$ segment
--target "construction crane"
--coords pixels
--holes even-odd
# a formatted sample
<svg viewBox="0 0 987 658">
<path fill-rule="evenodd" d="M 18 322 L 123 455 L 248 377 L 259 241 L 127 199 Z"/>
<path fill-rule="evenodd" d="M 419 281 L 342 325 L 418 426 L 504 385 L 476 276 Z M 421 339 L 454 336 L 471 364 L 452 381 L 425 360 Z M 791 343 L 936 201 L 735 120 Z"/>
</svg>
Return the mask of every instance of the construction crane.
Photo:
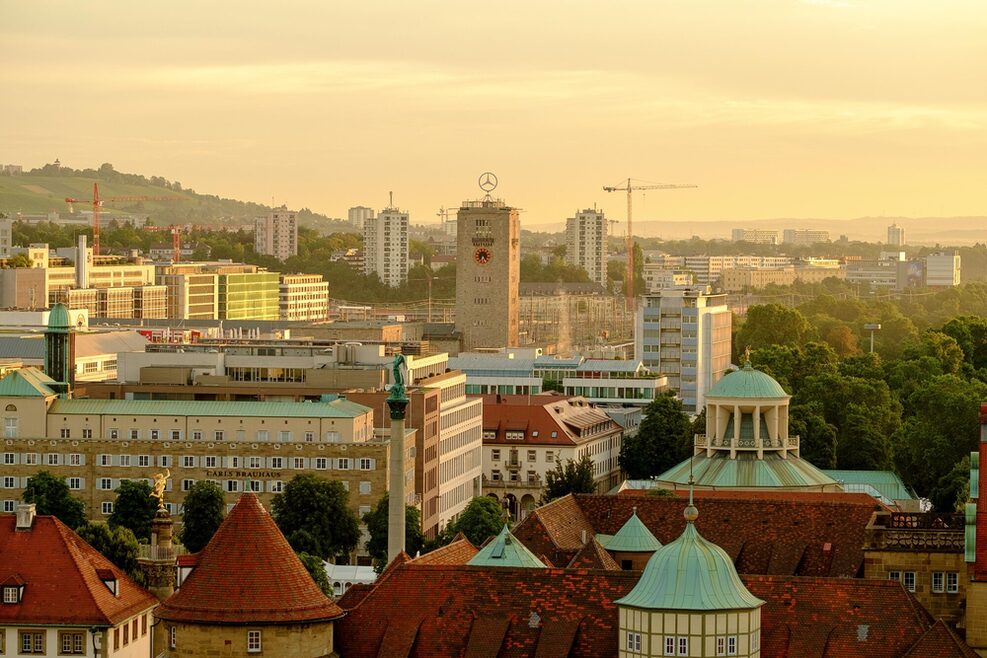
<svg viewBox="0 0 987 658">
<path fill-rule="evenodd" d="M 106 202 L 164 201 L 179 201 L 185 199 L 175 196 L 164 196 L 160 197 L 150 196 L 126 196 L 100 197 L 98 183 L 94 182 L 92 200 L 69 198 L 64 199 L 69 205 L 70 212 L 74 212 L 73 204 L 78 203 L 92 204 L 93 255 L 97 257 L 100 253 L 100 207 Z"/>
<path fill-rule="evenodd" d="M 169 231 L 172 239 L 172 263 L 179 263 L 181 259 L 181 244 L 180 237 L 181 227 L 176 224 L 173 225 L 164 227 L 147 226 L 143 229 L 149 232 L 158 232 Z"/>
<path fill-rule="evenodd" d="M 692 184 L 650 184 L 636 185 L 632 184 L 632 179 L 628 178 L 625 186 L 604 186 L 602 190 L 609 192 L 626 191 L 627 197 L 626 240 L 627 262 L 625 278 L 626 306 L 632 310 L 635 304 L 634 289 L 634 271 L 632 225 L 632 191 L 676 189 L 695 188 L 699 186 Z"/>
</svg>

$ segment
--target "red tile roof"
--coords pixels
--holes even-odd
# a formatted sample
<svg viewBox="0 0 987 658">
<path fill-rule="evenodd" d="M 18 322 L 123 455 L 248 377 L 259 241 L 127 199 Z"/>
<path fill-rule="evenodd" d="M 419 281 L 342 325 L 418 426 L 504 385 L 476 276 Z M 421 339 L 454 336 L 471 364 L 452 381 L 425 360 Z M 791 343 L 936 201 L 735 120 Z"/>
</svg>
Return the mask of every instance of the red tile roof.
<svg viewBox="0 0 987 658">
<path fill-rule="evenodd" d="M 523 396 L 519 395 L 505 396 L 483 395 L 483 432 L 496 432 L 495 438 L 484 438 L 484 444 L 531 445 L 574 445 L 585 441 L 580 435 L 582 429 L 599 424 L 607 425 L 614 432 L 620 431 L 619 425 L 608 416 L 583 398 L 545 395 Z M 506 432 L 510 430 L 521 430 L 525 432 L 524 440 L 506 439 Z M 567 413 L 559 414 L 554 411 L 560 407 Z"/>
<path fill-rule="evenodd" d="M 152 608 L 158 603 L 158 599 L 142 588 L 54 516 L 35 516 L 31 531 L 17 531 L 15 515 L 0 515 L 0 583 L 24 583 L 23 600 L 17 604 L 0 604 L 0 625 L 68 625 L 111 626 Z M 103 582 L 100 575 L 117 579 L 119 596 L 115 596 Z"/>
<path fill-rule="evenodd" d="M 416 564 L 433 564 L 462 565 L 466 564 L 478 553 L 478 549 L 461 533 L 457 533 L 452 542 L 446 545 L 413 559 L 412 562 Z"/>
<path fill-rule="evenodd" d="M 245 493 L 241 497 L 208 544 L 198 555 L 197 565 L 177 592 L 164 602 L 155 614 L 164 620 L 208 624 L 249 624 L 254 623 L 287 624 L 328 620 L 340 617 L 344 612 L 321 592 L 272 519 L 253 493 Z"/>
<path fill-rule="evenodd" d="M 417 564 L 413 562 L 398 565 L 336 624 L 335 649 L 348 658 L 420 658 L 439 656 L 483 656 L 491 658 L 610 658 L 618 655 L 619 642 L 617 609 L 613 601 L 629 592 L 641 572 L 574 569 L 525 569 Z M 973 658 L 956 636 L 948 638 L 910 593 L 892 581 L 778 576 L 745 576 L 743 580 L 752 593 L 767 602 L 762 608 L 761 658 L 899 658 L 922 655 L 937 658 Z M 933 653 L 914 653 L 926 645 L 936 647 Z"/>
<path fill-rule="evenodd" d="M 782 498 L 709 497 L 701 500 L 697 528 L 706 538 L 722 547 L 734 561 L 740 573 L 757 574 L 852 577 L 861 575 L 866 526 L 877 506 L 871 497 L 840 494 L 832 500 L 803 499 L 801 495 Z M 637 506 L 637 514 L 659 541 L 665 544 L 675 539 L 682 531 L 682 514 L 687 501 L 681 497 L 588 495 L 562 497 L 532 512 L 512 531 L 533 553 L 546 555 L 556 564 L 567 564 L 583 546 L 583 535 L 615 534 Z"/>
<path fill-rule="evenodd" d="M 972 649 L 955 634 L 943 620 L 939 618 L 933 626 L 912 648 L 904 658 L 979 658 L 979 654 Z"/>
<path fill-rule="evenodd" d="M 617 571 L 621 569 L 617 563 L 607 550 L 593 536 L 584 547 L 578 551 L 572 560 L 568 565 L 568 568 L 593 569 Z"/>
</svg>

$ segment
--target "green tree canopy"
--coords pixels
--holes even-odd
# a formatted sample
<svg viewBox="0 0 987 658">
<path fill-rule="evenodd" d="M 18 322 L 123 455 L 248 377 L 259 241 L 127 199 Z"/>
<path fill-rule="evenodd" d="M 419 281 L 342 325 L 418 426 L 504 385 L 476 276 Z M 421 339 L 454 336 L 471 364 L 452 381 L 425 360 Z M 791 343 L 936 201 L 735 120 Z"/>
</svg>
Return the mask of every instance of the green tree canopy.
<svg viewBox="0 0 987 658">
<path fill-rule="evenodd" d="M 542 505 L 571 493 L 595 493 L 594 470 L 592 458 L 585 454 L 577 461 L 568 458 L 564 467 L 560 460 L 556 462 L 555 468 L 546 473 L 546 481 L 541 501 Z"/>
<path fill-rule="evenodd" d="M 51 515 L 56 517 L 71 528 L 76 529 L 86 522 L 85 511 L 85 503 L 80 499 L 72 496 L 64 477 L 58 477 L 47 471 L 42 470 L 30 477 L 21 499 L 26 503 L 34 503 L 36 507 L 36 513 L 40 515 Z"/>
<path fill-rule="evenodd" d="M 805 404 L 792 406 L 790 410 L 789 433 L 800 437 L 800 456 L 819 468 L 824 469 L 835 469 L 837 464 L 836 455 L 837 429 L 826 420 L 822 403 L 816 401 L 812 401 Z"/>
<path fill-rule="evenodd" d="M 138 542 L 133 532 L 128 528 L 122 525 L 112 527 L 106 523 L 93 521 L 89 521 L 77 529 L 79 536 L 105 557 L 139 583 L 143 583 L 143 575 L 138 564 Z"/>
<path fill-rule="evenodd" d="M 181 542 L 189 551 L 194 553 L 203 549 L 208 543 L 224 519 L 225 507 L 224 495 L 219 485 L 211 481 L 201 480 L 194 483 L 186 494 L 183 505 L 183 525 L 180 535 Z"/>
<path fill-rule="evenodd" d="M 371 511 L 363 516 L 363 521 L 367 528 L 370 537 L 367 543 L 367 550 L 373 560 L 378 573 L 386 566 L 388 545 L 388 517 L 389 497 L 386 493 L 378 502 Z M 419 511 L 416 507 L 405 505 L 405 551 L 412 556 L 416 555 L 423 547 L 425 542 L 421 529 L 421 520 Z"/>
<path fill-rule="evenodd" d="M 672 391 L 667 391 L 660 395 L 645 408 L 644 417 L 635 435 L 623 437 L 619 459 L 620 467 L 633 479 L 646 479 L 660 474 L 689 457 L 693 444 L 692 425 L 680 402 Z"/>
<path fill-rule="evenodd" d="M 488 496 L 480 496 L 472 499 L 457 519 L 450 523 L 446 528 L 444 532 L 447 541 L 460 532 L 474 545 L 479 546 L 488 538 L 499 533 L 504 525 L 503 514 L 500 504 L 494 499 Z"/>
<path fill-rule="evenodd" d="M 737 336 L 737 350 L 741 353 L 747 346 L 753 349 L 776 345 L 799 345 L 806 341 L 810 334 L 810 325 L 804 315 L 798 310 L 777 304 L 768 304 L 751 306 Z"/>
<path fill-rule="evenodd" d="M 348 505 L 348 493 L 339 481 L 326 479 L 310 474 L 294 476 L 285 486 L 283 492 L 276 495 L 272 502 L 273 516 L 280 529 L 290 542 L 297 531 L 303 531 L 309 534 L 315 542 L 315 546 L 305 546 L 306 551 L 326 559 L 355 550 L 360 537 L 359 521 Z M 301 550 L 293 544 L 296 551 Z"/>
<path fill-rule="evenodd" d="M 112 513 L 108 520 L 110 527 L 122 526 L 131 530 L 138 540 L 150 541 L 151 524 L 158 508 L 158 501 L 151 497 L 152 490 L 151 485 L 144 481 L 122 480 L 116 491 L 117 496 Z"/>
<path fill-rule="evenodd" d="M 322 592 L 328 597 L 332 598 L 334 594 L 332 587 L 325 569 L 324 561 L 318 556 L 303 552 L 298 554 L 299 559 Z"/>
</svg>

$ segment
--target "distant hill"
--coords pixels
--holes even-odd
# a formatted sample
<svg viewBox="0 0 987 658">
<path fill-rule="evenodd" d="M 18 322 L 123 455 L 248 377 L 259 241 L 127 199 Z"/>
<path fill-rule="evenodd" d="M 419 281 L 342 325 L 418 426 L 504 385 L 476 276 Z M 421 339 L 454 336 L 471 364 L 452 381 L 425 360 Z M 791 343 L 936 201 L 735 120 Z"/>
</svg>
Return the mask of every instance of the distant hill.
<svg viewBox="0 0 987 658">
<path fill-rule="evenodd" d="M 83 200 L 92 198 L 93 182 L 98 183 L 101 197 L 167 197 L 167 201 L 158 200 L 106 202 L 102 205 L 103 212 L 147 214 L 155 225 L 186 224 L 207 224 L 252 225 L 255 217 L 264 215 L 271 210 L 269 206 L 199 193 L 161 177 L 117 172 L 108 163 L 97 169 L 78 170 L 50 165 L 17 175 L 0 175 L 0 213 L 16 218 L 18 214 L 44 214 L 54 212 L 64 215 L 69 214 L 69 205 L 63 200 L 67 197 Z M 300 224 L 324 231 L 348 230 L 350 224 L 304 209 L 296 209 Z M 75 212 L 90 210 L 92 204 L 75 204 Z"/>
</svg>

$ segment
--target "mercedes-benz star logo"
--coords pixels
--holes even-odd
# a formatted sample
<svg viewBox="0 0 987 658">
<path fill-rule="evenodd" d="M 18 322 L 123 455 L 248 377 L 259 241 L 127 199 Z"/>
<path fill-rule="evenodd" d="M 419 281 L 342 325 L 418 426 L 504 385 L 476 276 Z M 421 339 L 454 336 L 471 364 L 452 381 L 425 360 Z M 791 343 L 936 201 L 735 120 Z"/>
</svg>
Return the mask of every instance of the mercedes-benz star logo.
<svg viewBox="0 0 987 658">
<path fill-rule="evenodd" d="M 498 181 L 496 175 L 491 172 L 485 172 L 479 177 L 478 182 L 479 186 L 484 192 L 489 193 L 497 187 Z"/>
</svg>

